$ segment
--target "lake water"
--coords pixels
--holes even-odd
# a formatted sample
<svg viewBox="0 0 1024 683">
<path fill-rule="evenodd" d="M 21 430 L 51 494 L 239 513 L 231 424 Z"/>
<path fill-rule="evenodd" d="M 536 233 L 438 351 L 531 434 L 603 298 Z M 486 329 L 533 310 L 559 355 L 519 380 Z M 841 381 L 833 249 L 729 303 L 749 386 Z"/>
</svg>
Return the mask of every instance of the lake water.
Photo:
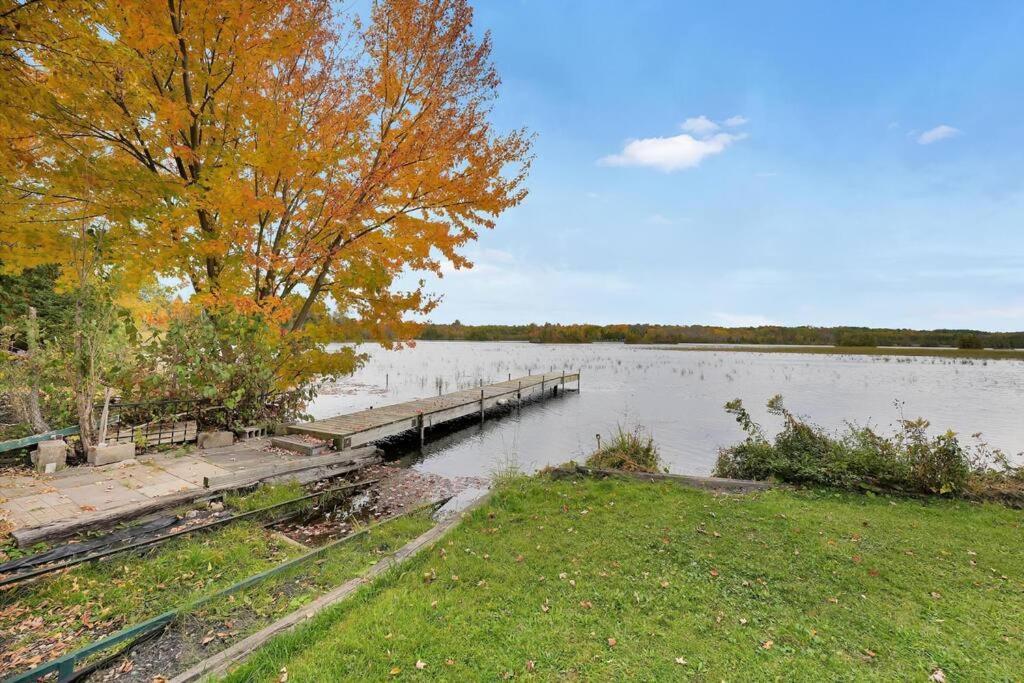
<svg viewBox="0 0 1024 683">
<path fill-rule="evenodd" d="M 552 345 L 505 342 L 418 342 L 414 348 L 387 350 L 368 345 L 359 348 L 371 357 L 364 367 L 316 399 L 309 412 L 319 418 L 437 394 L 439 381 L 445 393 L 531 373 L 581 371 L 581 391 L 528 405 L 519 413 L 513 412 L 438 438 L 406 458 L 418 469 L 446 475 L 487 475 L 512 463 L 527 471 L 573 459 L 581 461 L 596 447 L 595 434 L 609 435 L 620 425 L 628 429 L 640 425 L 652 435 L 672 473 L 710 474 L 719 448 L 742 439 L 743 433 L 722 407 L 727 400 L 740 397 L 759 423 L 773 431 L 779 423 L 765 412 L 764 402 L 779 392 L 791 410 L 833 430 L 848 420 L 889 430 L 903 416 L 928 418 L 936 430 L 952 429 L 966 436 L 981 431 L 988 442 L 1022 463 L 1024 447 L 1024 361 L 967 361 L 955 359 L 885 356 L 849 356 L 672 349 L 668 347 L 612 344 Z"/>
</svg>

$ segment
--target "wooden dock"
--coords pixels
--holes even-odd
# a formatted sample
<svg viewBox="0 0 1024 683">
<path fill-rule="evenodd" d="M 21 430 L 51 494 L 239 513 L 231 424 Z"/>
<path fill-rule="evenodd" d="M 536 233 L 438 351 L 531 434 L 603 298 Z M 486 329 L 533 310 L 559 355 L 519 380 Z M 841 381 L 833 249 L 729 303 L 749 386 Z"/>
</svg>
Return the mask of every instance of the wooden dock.
<svg viewBox="0 0 1024 683">
<path fill-rule="evenodd" d="M 503 406 L 518 406 L 524 401 L 552 396 L 565 389 L 566 384 L 574 383 L 579 390 L 579 372 L 531 375 L 437 396 L 401 403 L 289 426 L 288 432 L 306 434 L 333 441 L 337 450 L 352 448 L 417 429 L 423 443 L 425 429 L 476 414 L 483 420 L 488 410 Z"/>
</svg>

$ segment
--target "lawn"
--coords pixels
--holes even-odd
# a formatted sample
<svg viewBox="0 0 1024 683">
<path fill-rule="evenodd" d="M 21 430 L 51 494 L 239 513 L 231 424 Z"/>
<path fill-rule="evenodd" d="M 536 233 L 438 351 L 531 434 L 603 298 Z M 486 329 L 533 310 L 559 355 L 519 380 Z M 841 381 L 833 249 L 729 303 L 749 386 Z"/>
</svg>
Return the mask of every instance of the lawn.
<svg viewBox="0 0 1024 683">
<path fill-rule="evenodd" d="M 612 680 L 809 680 L 890 679 L 926 681 L 940 669 L 947 680 L 1019 680 L 1024 666 L 1024 552 L 1021 545 L 1023 513 L 1000 506 L 814 491 L 773 491 L 743 496 L 718 496 L 669 484 L 587 480 L 557 481 L 539 477 L 504 482 L 487 506 L 476 511 L 438 546 L 295 631 L 277 638 L 229 676 L 229 681 L 294 681 L 407 679 L 484 680 L 499 678 Z"/>
</svg>

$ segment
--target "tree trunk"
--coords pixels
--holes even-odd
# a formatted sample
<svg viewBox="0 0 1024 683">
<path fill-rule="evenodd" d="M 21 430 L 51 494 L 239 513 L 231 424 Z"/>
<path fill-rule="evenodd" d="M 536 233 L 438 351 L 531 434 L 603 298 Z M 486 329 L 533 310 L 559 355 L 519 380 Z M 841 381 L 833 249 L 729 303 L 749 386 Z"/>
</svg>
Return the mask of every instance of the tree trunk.
<svg viewBox="0 0 1024 683">
<path fill-rule="evenodd" d="M 41 408 L 41 392 L 39 381 L 41 374 L 38 361 L 38 333 L 37 312 L 34 307 L 29 307 L 26 332 L 29 374 L 28 379 L 28 393 L 26 403 L 26 410 L 28 419 L 33 429 L 38 433 L 50 431 L 49 425 L 43 418 Z"/>
</svg>

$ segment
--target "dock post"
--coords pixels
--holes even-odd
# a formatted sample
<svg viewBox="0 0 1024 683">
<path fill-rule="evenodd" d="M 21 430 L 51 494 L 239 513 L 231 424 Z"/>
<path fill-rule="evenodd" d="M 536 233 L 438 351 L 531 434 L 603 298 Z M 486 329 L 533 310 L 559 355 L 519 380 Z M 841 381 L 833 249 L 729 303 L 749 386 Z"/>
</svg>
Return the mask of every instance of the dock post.
<svg viewBox="0 0 1024 683">
<path fill-rule="evenodd" d="M 483 423 L 485 418 L 484 390 L 481 388 L 480 395 L 480 415 L 481 423 Z"/>
<path fill-rule="evenodd" d="M 518 383 L 517 394 L 517 412 L 521 407 L 521 392 L 522 384 L 521 379 Z"/>
<path fill-rule="evenodd" d="M 419 431 L 420 449 L 422 449 L 425 443 L 425 422 L 423 413 L 421 412 L 418 419 L 419 427 Z"/>
</svg>

